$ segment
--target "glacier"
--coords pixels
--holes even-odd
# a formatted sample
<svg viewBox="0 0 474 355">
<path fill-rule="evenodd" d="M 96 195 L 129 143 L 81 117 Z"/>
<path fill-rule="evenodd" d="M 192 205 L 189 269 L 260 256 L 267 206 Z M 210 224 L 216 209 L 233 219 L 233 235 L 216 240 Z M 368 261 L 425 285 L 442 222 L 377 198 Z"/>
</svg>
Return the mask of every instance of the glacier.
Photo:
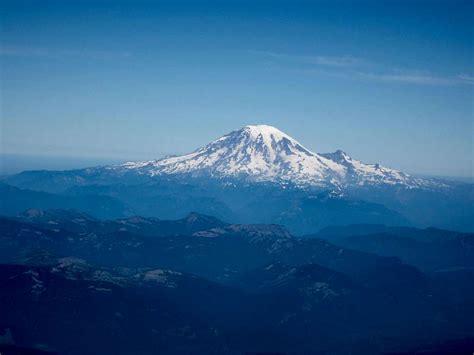
<svg viewBox="0 0 474 355">
<path fill-rule="evenodd" d="M 352 158 L 341 150 L 331 153 L 315 153 L 305 147 L 294 138 L 272 126 L 266 125 L 248 125 L 238 130 L 231 132 L 188 154 L 149 161 L 135 162 L 129 162 L 112 167 L 118 170 L 134 170 L 142 174 L 153 176 L 185 174 L 186 175 L 219 178 L 237 178 L 255 182 L 264 182 L 287 183 L 302 187 L 309 186 L 319 187 L 328 186 L 341 188 L 351 185 L 398 185 L 410 188 L 428 187 L 440 183 L 425 179 L 418 178 L 394 169 L 387 168 L 379 164 L 368 164 Z"/>
</svg>

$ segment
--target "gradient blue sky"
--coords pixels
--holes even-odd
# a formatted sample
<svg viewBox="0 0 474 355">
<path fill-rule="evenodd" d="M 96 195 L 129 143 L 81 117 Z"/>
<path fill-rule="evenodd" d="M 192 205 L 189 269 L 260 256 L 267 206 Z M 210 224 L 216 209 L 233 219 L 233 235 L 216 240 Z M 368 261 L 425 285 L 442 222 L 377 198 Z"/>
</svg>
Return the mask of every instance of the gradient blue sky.
<svg viewBox="0 0 474 355">
<path fill-rule="evenodd" d="M 467 176 L 473 173 L 473 133 L 474 67 L 473 24 L 474 2 L 440 1 L 330 1 L 299 2 L 295 1 L 158 2 L 146 1 L 1 1 L 1 153 L 120 160 L 157 158 L 165 154 L 185 153 L 245 124 L 267 124 L 276 126 L 316 152 L 344 150 L 354 157 L 369 162 L 377 162 L 412 173 Z"/>
</svg>

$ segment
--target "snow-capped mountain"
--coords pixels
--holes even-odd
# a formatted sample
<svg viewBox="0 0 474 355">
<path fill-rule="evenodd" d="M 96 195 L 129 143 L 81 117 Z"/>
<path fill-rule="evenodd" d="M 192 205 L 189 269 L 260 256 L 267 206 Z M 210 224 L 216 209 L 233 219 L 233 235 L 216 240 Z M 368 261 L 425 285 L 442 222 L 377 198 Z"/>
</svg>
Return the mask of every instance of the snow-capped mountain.
<svg viewBox="0 0 474 355">
<path fill-rule="evenodd" d="M 295 139 L 274 127 L 266 125 L 249 125 L 215 140 L 189 154 L 152 161 L 140 162 L 129 162 L 115 168 L 133 170 L 153 176 L 171 174 L 189 174 L 193 176 L 207 176 L 217 178 L 242 178 L 251 181 L 290 183 L 300 186 L 335 186 L 377 184 L 403 185 L 413 187 L 423 185 L 423 180 L 412 177 L 402 172 L 384 167 L 378 164 L 366 164 L 351 158 L 345 153 L 339 150 L 333 153 L 320 154 L 313 152 L 306 148 Z"/>
</svg>

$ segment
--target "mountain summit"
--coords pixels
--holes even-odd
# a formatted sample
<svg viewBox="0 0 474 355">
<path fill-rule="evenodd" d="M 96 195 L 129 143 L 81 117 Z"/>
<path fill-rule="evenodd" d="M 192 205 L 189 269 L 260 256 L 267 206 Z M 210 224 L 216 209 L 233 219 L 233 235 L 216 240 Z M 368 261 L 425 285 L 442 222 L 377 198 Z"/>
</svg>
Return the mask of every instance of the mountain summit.
<svg viewBox="0 0 474 355">
<path fill-rule="evenodd" d="M 189 154 L 154 161 L 125 163 L 119 167 L 129 170 L 138 170 L 153 176 L 171 174 L 189 174 L 193 176 L 205 176 L 217 178 L 241 178 L 251 181 L 289 183 L 301 186 L 342 186 L 350 184 L 387 184 L 394 185 L 398 184 L 412 186 L 419 185 L 421 180 L 413 178 L 404 173 L 375 164 L 366 164 L 352 158 L 345 153 L 339 150 L 333 153 L 319 154 L 311 151 L 289 135 L 272 126 L 264 125 L 249 125 L 221 137 Z"/>
</svg>

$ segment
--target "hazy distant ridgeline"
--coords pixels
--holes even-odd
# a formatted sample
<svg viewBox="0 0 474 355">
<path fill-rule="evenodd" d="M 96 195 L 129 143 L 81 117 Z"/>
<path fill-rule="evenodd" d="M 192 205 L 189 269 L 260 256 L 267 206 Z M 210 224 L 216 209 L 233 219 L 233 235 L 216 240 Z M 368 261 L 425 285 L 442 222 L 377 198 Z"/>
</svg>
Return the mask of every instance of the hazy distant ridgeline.
<svg viewBox="0 0 474 355">
<path fill-rule="evenodd" d="M 163 218 L 180 218 L 191 212 L 198 212 L 216 216 L 230 222 L 283 224 L 296 234 L 313 234 L 325 226 L 361 223 L 375 223 L 443 228 L 464 231 L 474 231 L 473 184 L 415 177 L 377 164 L 366 164 L 352 158 L 340 150 L 334 153 L 322 154 L 311 152 L 293 138 L 272 126 L 248 126 L 217 139 L 189 154 L 156 160 L 62 171 L 30 171 L 7 177 L 2 180 L 11 187 L 3 185 L 1 189 L 3 200 L 0 210 L 3 214 L 13 215 L 29 208 L 74 208 L 101 218 L 115 218 L 124 216 L 139 215 Z"/>
</svg>

